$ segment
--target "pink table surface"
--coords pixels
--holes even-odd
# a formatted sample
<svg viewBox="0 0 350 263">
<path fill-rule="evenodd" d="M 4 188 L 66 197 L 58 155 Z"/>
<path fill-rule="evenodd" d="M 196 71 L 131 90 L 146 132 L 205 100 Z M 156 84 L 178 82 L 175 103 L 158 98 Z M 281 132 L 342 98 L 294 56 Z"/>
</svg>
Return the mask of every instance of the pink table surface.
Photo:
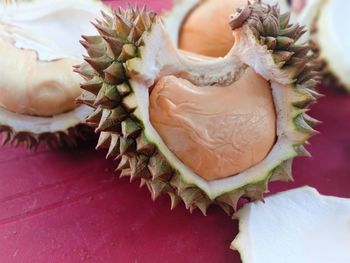
<svg viewBox="0 0 350 263">
<path fill-rule="evenodd" d="M 42 149 L 35 153 L 19 148 L 6 147 L 0 148 L 0 263 L 41 263 L 110 262 L 155 263 L 159 262 L 240 263 L 239 253 L 230 250 L 229 245 L 237 233 L 237 222 L 233 221 L 217 207 L 210 208 L 206 217 L 196 210 L 192 215 L 181 205 L 171 212 L 168 197 L 164 196 L 153 202 L 147 190 L 138 188 L 137 182 L 130 184 L 127 179 L 119 180 L 113 170 L 113 162 L 105 159 L 103 152 L 93 151 L 94 141 L 87 143 L 81 143 L 77 149 L 64 149 L 53 151 Z M 294 165 L 295 183 L 274 183 L 271 187 L 271 192 L 307 185 L 315 187 L 322 193 L 350 198 L 350 97 L 342 92 L 321 89 L 327 96 L 319 101 L 313 108 L 312 115 L 324 122 L 318 127 L 322 134 L 313 138 L 311 148 L 312 158 L 298 158 Z M 142 1 L 157 10 L 170 7 L 169 1 Z"/>
</svg>

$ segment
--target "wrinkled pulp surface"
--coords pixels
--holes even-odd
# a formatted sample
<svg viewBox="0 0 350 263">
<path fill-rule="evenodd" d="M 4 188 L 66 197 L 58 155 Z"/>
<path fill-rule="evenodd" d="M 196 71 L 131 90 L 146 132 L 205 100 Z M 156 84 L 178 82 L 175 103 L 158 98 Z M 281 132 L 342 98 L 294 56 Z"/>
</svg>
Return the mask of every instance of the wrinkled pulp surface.
<svg viewBox="0 0 350 263">
<path fill-rule="evenodd" d="M 166 262 L 171 263 L 185 262 L 198 263 L 208 262 L 223 263 L 240 263 L 239 254 L 228 249 L 237 232 L 237 224 L 216 207 L 210 208 L 206 217 L 196 210 L 192 215 L 181 205 L 171 212 L 168 196 L 163 196 L 153 203 L 147 189 L 140 190 L 136 182 L 130 184 L 127 178 L 119 180 L 113 172 L 114 165 L 111 160 L 105 160 L 105 153 L 93 150 L 95 142 L 82 144 L 76 149 L 65 149 L 54 151 L 40 149 L 36 154 L 21 148 L 13 148 L 8 146 L 0 148 L 0 263 L 16 263 L 20 262 L 33 263 L 43 262 L 62 263 L 90 262 L 97 263 L 133 262 L 148 263 Z M 310 114 L 323 122 L 318 128 L 321 134 L 313 138 L 309 148 L 313 158 L 299 158 L 295 161 L 294 170 L 295 183 L 273 183 L 270 188 L 271 192 L 309 185 L 318 189 L 321 193 L 350 198 L 350 132 L 350 96 L 340 92 L 322 89 L 321 93 L 328 95 L 316 104 Z M 170 2 L 162 0 L 146 1 L 138 1 L 158 10 L 170 7 Z M 120 5 L 122 0 L 113 2 Z"/>
<path fill-rule="evenodd" d="M 150 121 L 169 149 L 186 165 L 194 172 L 206 180 L 214 180 L 233 176 L 259 163 L 268 155 L 276 140 L 276 115 L 270 85 L 266 80 L 249 68 L 244 73 L 237 81 L 226 86 L 213 86 L 199 87 L 184 79 L 168 76 L 161 78 L 156 84 L 150 96 Z"/>
</svg>

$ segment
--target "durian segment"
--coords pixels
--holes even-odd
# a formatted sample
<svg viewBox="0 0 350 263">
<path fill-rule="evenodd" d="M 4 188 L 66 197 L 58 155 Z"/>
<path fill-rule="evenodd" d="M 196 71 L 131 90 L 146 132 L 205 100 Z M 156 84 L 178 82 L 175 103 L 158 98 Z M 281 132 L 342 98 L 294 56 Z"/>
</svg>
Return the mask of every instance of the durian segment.
<svg viewBox="0 0 350 263">
<path fill-rule="evenodd" d="M 239 234 L 233 242 L 231 248 L 240 252 L 243 263 L 264 263 L 268 262 L 301 263 L 306 263 L 315 262 L 319 263 L 340 262 L 350 262 L 350 200 L 336 197 L 320 195 L 315 188 L 304 187 L 297 189 L 290 190 L 266 198 L 264 203 L 260 202 L 251 203 L 246 205 L 237 212 L 236 216 L 239 220 Z"/>
<path fill-rule="evenodd" d="M 81 62 L 81 54 L 84 49 L 80 46 L 78 41 L 82 33 L 87 34 L 96 34 L 96 30 L 89 27 L 88 23 L 100 14 L 101 9 L 108 10 L 101 2 L 92 0 L 88 1 L 80 0 L 76 1 L 60 0 L 45 1 L 39 0 L 32 1 L 13 1 L 0 3 L 0 51 L 2 59 L 0 61 L 0 105 L 1 109 L 0 122 L 0 131 L 3 131 L 4 142 L 14 143 L 25 142 L 32 148 L 36 148 L 40 142 L 47 143 L 48 146 L 66 144 L 71 145 L 75 143 L 74 135 L 84 135 L 87 128 L 82 128 L 83 120 L 92 112 L 86 107 L 77 107 L 75 100 L 81 94 L 80 83 L 84 80 L 78 74 L 74 73 L 72 67 Z"/>
<path fill-rule="evenodd" d="M 230 23 L 237 41 L 226 57 L 215 59 L 199 57 L 177 50 L 166 31 L 161 20 L 155 13 L 149 12 L 144 8 L 132 7 L 116 10 L 112 17 L 108 16 L 94 24 L 100 35 L 96 37 L 84 37 L 90 48 L 95 48 L 103 42 L 106 48 L 105 54 L 91 54 L 77 70 L 88 80 L 81 87 L 86 90 L 79 101 L 95 108 L 95 112 L 86 120 L 101 133 L 98 148 L 108 148 L 109 155 L 119 161 L 117 170 L 121 171 L 121 176 L 129 176 L 132 180 L 140 177 L 141 185 L 147 185 L 154 199 L 164 192 L 170 196 L 173 208 L 181 199 L 189 210 L 199 208 L 204 214 L 210 204 L 217 204 L 230 214 L 236 207 L 238 199 L 243 196 L 252 199 L 262 199 L 271 180 L 290 180 L 292 159 L 298 155 L 303 156 L 308 155 L 303 145 L 315 131 L 312 127 L 316 122 L 306 114 L 308 107 L 320 96 L 313 90 L 315 83 L 312 63 L 313 58 L 308 46 L 295 43 L 303 33 L 303 29 L 297 25 L 289 25 L 289 14 L 280 15 L 278 6 L 269 6 L 256 2 L 241 9 L 232 18 Z M 169 149 L 151 124 L 149 116 L 149 98 L 150 88 L 162 77 L 172 75 L 188 80 L 198 86 L 228 85 L 236 80 L 242 70 L 248 66 L 270 83 L 277 115 L 277 141 L 267 157 L 255 166 L 235 176 L 220 180 L 208 181 L 197 175 L 176 157 Z"/>
<path fill-rule="evenodd" d="M 164 14 L 164 21 L 166 29 L 174 43 L 184 50 L 203 55 L 214 57 L 220 57 L 225 56 L 232 46 L 234 42 L 230 27 L 227 23 L 228 18 L 236 9 L 248 4 L 248 0 L 176 0 L 172 9 L 168 12 Z M 263 0 L 264 3 L 272 5 L 278 3 L 282 13 L 288 12 L 292 11 L 287 0 Z M 294 13 L 291 13 L 291 22 L 295 21 Z"/>
<path fill-rule="evenodd" d="M 197 174 L 208 181 L 223 178 L 230 177 L 251 167 L 262 161 L 270 151 L 276 140 L 276 115 L 270 85 L 267 81 L 248 67 L 236 81 L 227 86 L 196 86 L 184 79 L 171 76 L 161 78 L 152 90 L 150 97 L 150 119 L 153 126 L 160 135 L 170 150 L 187 166 Z"/>
<path fill-rule="evenodd" d="M 226 55 L 230 50 L 234 42 L 234 38 L 232 34 L 232 31 L 227 22 L 228 17 L 238 8 L 247 4 L 248 0 L 207 0 L 197 4 L 187 15 L 182 17 L 183 20 L 180 28 L 178 44 L 180 49 L 195 53 L 213 57 L 220 57 Z"/>
<path fill-rule="evenodd" d="M 12 112 L 24 115 L 49 117 L 73 110 L 76 106 L 75 99 L 81 94 L 79 86 L 83 79 L 77 74 L 73 73 L 73 66 L 79 63 L 79 59 L 68 58 L 51 61 L 39 61 L 35 50 L 29 50 L 19 49 L 7 42 L 0 39 L 0 69 L 2 69 L 0 73 L 0 107 Z"/>
</svg>

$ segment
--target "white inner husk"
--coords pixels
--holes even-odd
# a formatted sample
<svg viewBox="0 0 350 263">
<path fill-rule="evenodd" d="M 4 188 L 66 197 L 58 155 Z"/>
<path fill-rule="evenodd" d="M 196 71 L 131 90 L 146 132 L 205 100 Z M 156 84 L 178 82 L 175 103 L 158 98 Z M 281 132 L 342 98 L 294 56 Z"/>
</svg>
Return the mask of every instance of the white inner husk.
<svg viewBox="0 0 350 263">
<path fill-rule="evenodd" d="M 5 124 L 8 126 L 16 128 L 16 132 L 31 132 L 39 134 L 42 133 L 53 133 L 67 130 L 68 128 L 76 126 L 78 124 L 83 123 L 88 115 L 91 114 L 91 108 L 84 105 L 82 105 L 66 113 L 64 113 L 50 117 L 46 117 L 30 116 L 18 114 L 8 111 L 0 106 L 0 124 Z"/>
<path fill-rule="evenodd" d="M 240 252 L 243 263 L 265 263 L 270 262 L 277 263 L 328 263 L 332 262 L 337 263 L 345 263 L 350 262 L 350 199 L 345 199 L 334 197 L 320 195 L 315 189 L 308 187 L 303 187 L 274 195 L 266 198 L 265 203 L 260 202 L 256 202 L 248 204 L 238 211 L 237 216 L 240 220 L 239 227 L 240 232 L 232 244 L 232 249 L 236 249 Z"/>
</svg>

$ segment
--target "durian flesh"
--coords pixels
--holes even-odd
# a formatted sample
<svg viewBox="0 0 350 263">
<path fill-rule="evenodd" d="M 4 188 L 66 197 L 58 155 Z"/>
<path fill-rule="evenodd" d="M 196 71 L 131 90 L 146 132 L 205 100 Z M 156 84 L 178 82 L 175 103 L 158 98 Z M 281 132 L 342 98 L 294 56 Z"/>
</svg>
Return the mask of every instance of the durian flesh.
<svg viewBox="0 0 350 263">
<path fill-rule="evenodd" d="M 172 76 L 168 76 L 158 81 L 152 91 L 150 98 L 150 121 L 171 151 L 185 164 L 196 173 L 207 180 L 213 180 L 232 176 L 250 168 L 264 159 L 271 149 L 276 139 L 276 115 L 269 83 L 248 67 L 235 82 L 227 86 L 214 86 L 198 87 L 186 80 Z"/>
<path fill-rule="evenodd" d="M 227 22 L 228 17 L 238 8 L 247 4 L 249 0 L 176 0 L 173 9 L 164 15 L 165 24 L 169 33 L 175 44 L 184 50 L 198 54 L 214 57 L 221 57 L 226 55 L 231 48 L 234 42 L 234 38 Z M 290 10 L 287 0 L 264 0 L 263 2 L 270 5 L 278 3 L 283 14 Z M 292 21 L 294 21 L 293 14 Z"/>
<path fill-rule="evenodd" d="M 239 233 L 232 245 L 232 249 L 236 249 L 240 252 L 243 263 L 265 263 L 270 262 L 297 263 L 322 263 L 337 262 L 341 263 L 350 262 L 350 200 L 334 197 L 320 195 L 315 188 L 303 187 L 274 195 L 266 198 L 265 203 L 257 202 L 248 204 L 238 211 L 236 216 L 239 220 Z"/>
<path fill-rule="evenodd" d="M 78 43 L 81 34 L 92 34 L 96 32 L 87 23 L 100 15 L 100 10 L 105 8 L 102 4 L 96 1 L 48 1 L 37 0 L 33 1 L 21 1 L 8 4 L 4 3 L 0 4 L 0 95 L 0 129 L 4 134 L 5 142 L 19 143 L 23 142 L 34 149 L 41 141 L 51 146 L 58 145 L 65 141 L 68 145 L 74 143 L 76 137 L 82 136 L 89 130 L 81 125 L 91 110 L 84 106 L 77 107 L 75 100 L 81 93 L 79 87 L 83 79 L 77 74 L 73 72 L 73 66 L 81 63 L 81 54 L 84 50 Z"/>
<path fill-rule="evenodd" d="M 106 16 L 95 25 L 101 36 L 86 38 L 84 45 L 91 49 L 98 47 L 105 52 L 101 55 L 91 54 L 78 70 L 88 79 L 82 86 L 85 91 L 80 101 L 95 108 L 94 112 L 87 120 L 100 134 L 98 148 L 108 148 L 108 155 L 119 161 L 118 169 L 122 176 L 130 176 L 131 180 L 139 178 L 142 185 L 147 185 L 154 198 L 165 192 L 171 197 L 173 207 L 181 200 L 185 202 L 187 208 L 192 210 L 198 207 L 205 213 L 208 206 L 213 203 L 220 205 L 227 212 L 231 214 L 241 196 L 253 199 L 261 199 L 271 180 L 290 180 L 292 159 L 299 155 L 308 155 L 303 145 L 315 131 L 310 127 L 318 122 L 305 114 L 307 108 L 319 95 L 312 89 L 316 83 L 313 79 L 314 74 L 308 47 L 295 43 L 302 33 L 301 27 L 289 25 L 288 14 L 280 15 L 277 6 L 270 7 L 257 3 L 243 8 L 231 18 L 231 25 L 236 42 L 225 58 L 214 59 L 187 53 L 179 50 L 174 46 L 159 17 L 153 13 L 138 8 L 118 9 L 112 17 Z M 191 127 L 179 126 L 174 136 L 184 135 L 174 143 L 168 141 L 174 139 L 169 128 L 176 119 L 165 116 L 165 128 L 162 132 L 156 124 L 160 117 L 156 110 L 164 110 L 157 95 L 165 86 L 164 81 L 170 81 L 169 92 L 170 96 L 163 98 L 167 104 L 172 95 L 175 100 L 186 95 L 190 101 L 196 99 L 196 91 L 204 96 L 198 96 L 198 105 L 193 110 L 203 116 L 214 109 L 221 110 L 220 102 L 226 94 L 234 101 L 242 98 L 241 111 L 247 104 L 247 115 L 241 118 L 246 122 L 264 107 L 254 110 L 254 104 L 266 106 L 267 122 L 255 132 L 257 138 L 264 141 L 251 142 L 254 131 L 239 131 L 239 123 L 231 122 L 221 127 L 225 141 L 225 134 L 237 133 L 238 151 L 244 151 L 244 144 L 261 158 L 251 158 L 246 164 L 238 162 L 241 167 L 217 173 L 214 169 L 225 169 L 210 160 L 207 168 L 196 169 L 188 158 L 185 148 L 189 146 L 198 147 L 204 144 L 190 145 L 189 133 L 196 134 L 196 129 L 204 134 L 209 118 L 203 118 L 203 123 Z M 192 108 L 187 106 L 180 109 L 177 122 Z M 194 159 L 202 158 L 203 151 L 193 151 Z M 263 149 L 260 153 L 253 148 L 260 143 Z M 214 94 L 212 103 L 205 97 L 212 92 Z M 244 75 L 251 71 L 252 77 L 244 81 Z M 232 117 L 239 117 L 239 111 L 232 110 Z M 246 156 L 235 153 L 237 157 L 246 161 Z M 254 85 L 255 79 L 261 79 L 260 84 Z M 265 122 L 257 113 L 257 121 Z M 244 95 L 250 88 L 252 93 L 248 96 Z M 206 132 L 217 132 L 214 127 Z M 189 89 L 189 96 L 182 92 Z M 194 117 L 193 120 L 200 122 L 200 118 Z M 270 132 L 264 137 L 265 130 Z M 262 27 L 265 32 L 258 32 Z M 202 101 L 206 105 L 199 105 Z M 240 88 L 244 90 L 241 95 Z"/>
</svg>

